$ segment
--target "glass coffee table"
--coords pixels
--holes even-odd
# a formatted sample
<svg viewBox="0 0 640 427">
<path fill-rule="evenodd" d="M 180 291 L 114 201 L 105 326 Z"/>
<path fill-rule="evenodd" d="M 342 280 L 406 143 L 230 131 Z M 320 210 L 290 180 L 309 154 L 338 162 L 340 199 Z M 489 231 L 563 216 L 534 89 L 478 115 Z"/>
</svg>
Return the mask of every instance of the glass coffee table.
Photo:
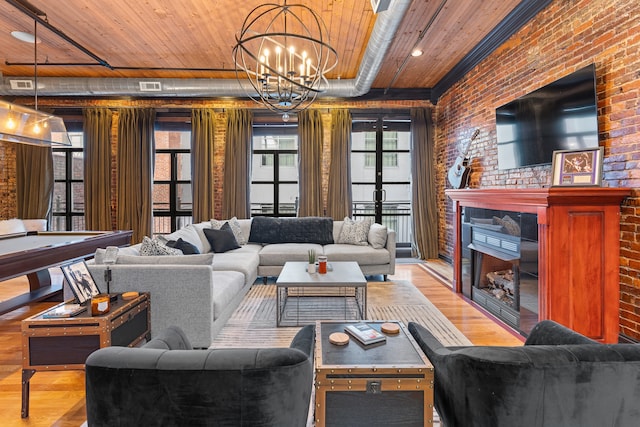
<svg viewBox="0 0 640 427">
<path fill-rule="evenodd" d="M 305 324 L 314 324 L 316 320 L 335 319 L 365 319 L 367 311 L 367 282 L 357 262 L 330 262 L 327 274 L 313 273 L 307 273 L 307 262 L 286 262 L 276 282 L 276 296 L 277 326 L 297 326 Z"/>
</svg>

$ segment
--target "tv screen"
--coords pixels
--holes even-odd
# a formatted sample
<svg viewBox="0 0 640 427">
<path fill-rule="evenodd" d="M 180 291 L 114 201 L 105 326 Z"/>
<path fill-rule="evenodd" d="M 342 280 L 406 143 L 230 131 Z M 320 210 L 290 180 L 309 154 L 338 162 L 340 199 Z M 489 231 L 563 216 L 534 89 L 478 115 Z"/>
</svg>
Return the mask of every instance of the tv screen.
<svg viewBox="0 0 640 427">
<path fill-rule="evenodd" d="M 560 150 L 598 148 L 597 103 L 595 85 L 595 66 L 592 64 L 537 90 L 504 105 L 496 109 L 496 123 L 499 169 L 508 169 L 552 163 L 553 151 Z"/>
</svg>

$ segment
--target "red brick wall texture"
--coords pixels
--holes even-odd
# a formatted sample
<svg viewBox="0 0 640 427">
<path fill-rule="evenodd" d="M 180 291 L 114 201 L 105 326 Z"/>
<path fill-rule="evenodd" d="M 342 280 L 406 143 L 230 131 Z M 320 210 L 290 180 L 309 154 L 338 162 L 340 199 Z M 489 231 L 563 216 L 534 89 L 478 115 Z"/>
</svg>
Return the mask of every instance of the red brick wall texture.
<svg viewBox="0 0 640 427">
<path fill-rule="evenodd" d="M 640 340 L 640 171 L 638 164 L 640 153 L 640 2 L 633 0 L 556 0 L 451 88 L 440 99 L 436 107 L 437 149 L 440 167 L 438 171 L 440 218 L 440 253 L 447 257 L 452 255 L 452 218 L 451 203 L 443 193 L 446 186 L 446 167 L 452 164 L 458 152 L 456 147 L 467 140 L 477 128 L 481 134 L 470 149 L 472 163 L 471 186 L 487 188 L 513 187 L 532 188 L 549 185 L 551 180 L 551 166 L 531 167 L 513 170 L 498 170 L 494 112 L 497 107 L 594 62 L 596 70 L 600 144 L 605 149 L 603 185 L 614 187 L 629 187 L 633 189 L 632 196 L 623 203 L 621 218 L 620 297 L 621 302 L 620 319 L 621 333 Z"/>
</svg>

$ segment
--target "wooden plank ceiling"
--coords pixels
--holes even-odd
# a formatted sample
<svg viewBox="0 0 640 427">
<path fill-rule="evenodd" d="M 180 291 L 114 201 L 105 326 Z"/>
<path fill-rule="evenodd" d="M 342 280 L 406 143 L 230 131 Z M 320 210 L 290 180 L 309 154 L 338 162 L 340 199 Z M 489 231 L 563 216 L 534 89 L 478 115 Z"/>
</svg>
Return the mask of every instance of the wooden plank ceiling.
<svg viewBox="0 0 640 427">
<path fill-rule="evenodd" d="M 200 78 L 235 78 L 232 54 L 236 34 L 250 10 L 262 2 L 258 0 L 109 0 L 66 0 L 62 2 L 47 0 L 30 0 L 30 4 L 46 14 L 46 22 L 58 30 L 58 34 L 42 24 L 37 25 L 38 37 L 42 40 L 37 47 L 38 76 L 56 77 Z M 373 88 L 432 88 L 517 6 L 520 0 L 412 0 L 373 84 Z M 350 79 L 355 77 L 377 17 L 373 12 L 369 0 L 295 0 L 320 14 L 329 30 L 331 44 L 338 52 L 339 63 L 328 79 Z M 34 19 L 17 8 L 25 0 L 2 0 L 0 5 L 0 70 L 4 77 L 34 77 L 35 46 L 17 40 L 9 34 L 13 31 L 34 32 Z M 408 57 L 414 48 L 421 48 L 425 53 L 417 58 Z M 60 35 L 61 32 L 87 51 L 82 50 Z"/>
</svg>

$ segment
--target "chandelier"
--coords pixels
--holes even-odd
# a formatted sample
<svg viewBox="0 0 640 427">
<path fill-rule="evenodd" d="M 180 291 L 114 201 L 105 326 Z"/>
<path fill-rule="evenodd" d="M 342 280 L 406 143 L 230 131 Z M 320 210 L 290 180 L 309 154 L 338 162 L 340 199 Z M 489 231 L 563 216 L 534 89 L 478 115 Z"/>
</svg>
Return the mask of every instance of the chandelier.
<svg viewBox="0 0 640 427">
<path fill-rule="evenodd" d="M 236 44 L 232 50 L 236 67 L 236 76 L 239 81 L 247 78 L 252 87 L 249 97 L 273 111 L 281 113 L 284 121 L 289 120 L 289 114 L 306 109 L 328 83 L 325 74 L 337 66 L 337 52 L 330 46 L 327 29 L 321 17 L 308 7 L 301 4 L 287 5 L 286 0 L 283 5 L 271 3 L 259 5 L 253 9 L 245 19 L 241 30 L 236 36 Z"/>
</svg>

